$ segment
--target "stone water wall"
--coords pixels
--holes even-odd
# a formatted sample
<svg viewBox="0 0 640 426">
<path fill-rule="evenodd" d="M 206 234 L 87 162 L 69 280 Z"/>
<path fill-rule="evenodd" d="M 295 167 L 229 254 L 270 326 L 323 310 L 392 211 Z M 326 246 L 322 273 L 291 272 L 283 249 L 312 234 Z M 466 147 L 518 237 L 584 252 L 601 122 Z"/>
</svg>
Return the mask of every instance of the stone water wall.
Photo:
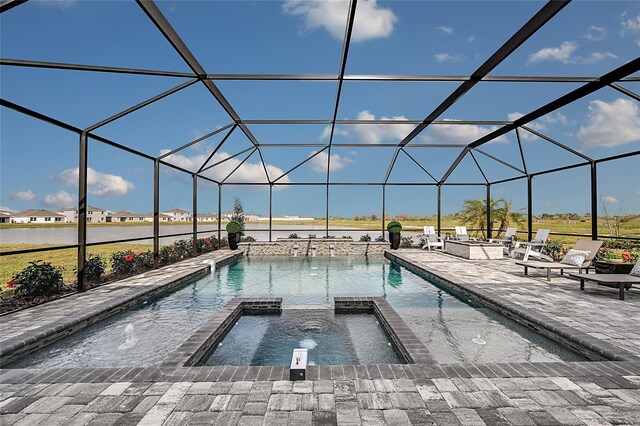
<svg viewBox="0 0 640 426">
<path fill-rule="evenodd" d="M 389 242 L 357 242 L 350 239 L 279 239 L 274 242 L 254 242 L 240 243 L 238 248 L 243 251 L 245 256 L 263 256 L 267 255 L 288 256 L 292 256 L 297 246 L 297 256 L 331 256 L 332 252 L 336 256 L 354 256 L 377 255 L 383 255 L 385 250 L 389 249 Z"/>
</svg>

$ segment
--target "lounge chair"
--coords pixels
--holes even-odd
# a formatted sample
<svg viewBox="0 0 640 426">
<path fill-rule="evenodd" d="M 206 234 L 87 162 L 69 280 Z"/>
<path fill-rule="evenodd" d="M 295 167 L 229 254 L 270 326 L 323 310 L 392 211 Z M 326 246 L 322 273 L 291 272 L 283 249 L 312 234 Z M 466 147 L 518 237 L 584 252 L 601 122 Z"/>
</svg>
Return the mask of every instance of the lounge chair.
<svg viewBox="0 0 640 426">
<path fill-rule="evenodd" d="M 529 242 L 516 242 L 513 252 L 514 257 L 520 254 L 523 256 L 523 261 L 528 261 L 529 257 L 546 260 L 552 263 L 553 259 L 549 256 L 542 253 L 546 245 L 550 230 L 548 229 L 538 229 L 534 238 Z M 526 247 L 520 247 L 524 245 Z"/>
<path fill-rule="evenodd" d="M 436 226 L 423 226 L 423 234 L 426 235 L 434 235 L 436 234 L 435 227 Z"/>
<path fill-rule="evenodd" d="M 502 239 L 489 239 L 489 242 L 498 243 L 502 243 L 504 246 L 504 253 L 508 256 L 511 252 L 511 251 L 515 244 L 515 237 L 517 232 L 517 228 L 507 228 L 506 232 Z"/>
<path fill-rule="evenodd" d="M 435 234 L 425 234 L 423 237 L 424 244 L 421 249 L 427 249 L 430 251 L 436 248 L 438 248 L 443 249 L 444 245 L 444 242 L 438 238 Z"/>
<path fill-rule="evenodd" d="M 559 269 L 562 276 L 564 270 L 578 270 L 579 274 L 583 270 L 588 271 L 592 261 L 603 243 L 602 241 L 584 240 L 578 240 L 572 249 L 579 251 L 590 252 L 584 259 L 581 265 L 575 265 L 559 262 L 529 261 L 516 262 L 517 265 L 524 266 L 524 274 L 528 276 L 528 269 L 530 268 L 546 270 L 547 281 L 551 281 L 551 269 Z M 563 261 L 567 259 L 566 255 Z"/>
<path fill-rule="evenodd" d="M 630 274 L 569 274 L 570 277 L 580 280 L 580 289 L 584 291 L 584 285 L 585 281 L 592 281 L 598 284 L 619 289 L 619 300 L 624 300 L 624 289 L 629 290 L 633 284 L 640 284 L 640 276 L 634 274 L 634 270 L 636 271 L 640 270 L 640 260 L 639 260 Z"/>
<path fill-rule="evenodd" d="M 456 239 L 463 241 L 475 240 L 475 238 L 470 238 L 467 232 L 466 226 L 456 226 L 455 229 L 456 235 Z"/>
</svg>

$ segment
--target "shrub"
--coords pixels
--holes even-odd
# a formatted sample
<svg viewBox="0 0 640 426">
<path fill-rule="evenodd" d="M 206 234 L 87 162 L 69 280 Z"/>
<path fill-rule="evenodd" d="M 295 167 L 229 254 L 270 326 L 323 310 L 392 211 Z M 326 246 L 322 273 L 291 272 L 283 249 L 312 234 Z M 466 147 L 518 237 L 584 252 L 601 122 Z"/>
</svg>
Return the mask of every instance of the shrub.
<svg viewBox="0 0 640 426">
<path fill-rule="evenodd" d="M 188 239 L 184 239 L 182 240 L 177 240 L 173 243 L 174 249 L 175 261 L 183 260 L 192 256 L 192 249 L 193 245 L 192 240 Z"/>
<path fill-rule="evenodd" d="M 297 233 L 292 233 L 291 235 L 290 233 L 288 238 L 291 239 L 298 239 L 299 237 Z"/>
<path fill-rule="evenodd" d="M 386 241 L 383 235 L 379 236 L 375 238 L 375 242 L 386 242 Z"/>
<path fill-rule="evenodd" d="M 322 237 L 324 239 L 333 239 L 337 238 L 333 235 L 327 235 Z"/>
<path fill-rule="evenodd" d="M 174 246 L 170 245 L 172 246 L 166 246 L 160 247 L 159 252 L 159 261 L 160 265 L 166 265 L 173 262 L 175 257 L 174 252 Z"/>
<path fill-rule="evenodd" d="M 371 237 L 368 233 L 366 234 L 361 236 L 359 240 L 361 242 L 369 242 L 373 239 Z"/>
<path fill-rule="evenodd" d="M 548 241 L 545 248 L 546 253 L 555 260 L 559 260 L 564 254 L 564 245 L 561 243 L 557 241 Z"/>
<path fill-rule="evenodd" d="M 47 262 L 37 261 L 33 261 L 15 276 L 12 281 L 16 294 L 23 295 L 32 295 L 34 296 L 54 294 L 60 292 L 63 282 L 62 273 L 62 269 L 54 266 Z"/>
<path fill-rule="evenodd" d="M 409 248 L 413 246 L 413 241 L 412 237 L 402 237 L 401 240 L 400 246 L 404 248 Z"/>
<path fill-rule="evenodd" d="M 397 221 L 392 221 L 387 224 L 387 231 L 391 233 L 400 233 L 402 230 L 402 225 Z"/>
<path fill-rule="evenodd" d="M 235 221 L 230 221 L 226 226 L 226 231 L 230 234 L 240 233 L 242 230 L 241 224 Z"/>
<path fill-rule="evenodd" d="M 153 269 L 154 264 L 153 263 L 153 251 L 148 250 L 144 252 L 138 252 L 134 253 L 134 272 L 138 273 Z"/>
<path fill-rule="evenodd" d="M 254 242 L 257 240 L 254 237 L 250 236 L 243 236 L 245 237 L 241 237 L 240 242 Z"/>
<path fill-rule="evenodd" d="M 118 251 L 111 254 L 111 261 L 112 269 L 113 273 L 117 276 L 127 276 L 132 274 L 135 268 L 134 263 L 134 255 L 133 251 L 129 250 L 127 251 Z"/>
<path fill-rule="evenodd" d="M 314 239 L 316 238 L 316 234 L 308 234 L 308 239 Z"/>
<path fill-rule="evenodd" d="M 345 239 L 352 239 L 352 236 L 346 235 L 344 235 L 340 238 Z"/>
<path fill-rule="evenodd" d="M 86 260 L 85 265 L 85 279 L 87 282 L 94 283 L 100 282 L 101 277 L 104 272 L 106 268 L 107 264 L 106 260 L 101 257 L 100 255 L 90 254 Z M 77 268 L 74 268 L 74 271 L 77 277 Z"/>
<path fill-rule="evenodd" d="M 197 243 L 196 245 L 198 253 L 205 253 L 213 251 L 217 249 L 217 240 L 216 238 L 212 236 L 213 237 L 206 237 L 201 239 L 197 239 Z"/>
</svg>

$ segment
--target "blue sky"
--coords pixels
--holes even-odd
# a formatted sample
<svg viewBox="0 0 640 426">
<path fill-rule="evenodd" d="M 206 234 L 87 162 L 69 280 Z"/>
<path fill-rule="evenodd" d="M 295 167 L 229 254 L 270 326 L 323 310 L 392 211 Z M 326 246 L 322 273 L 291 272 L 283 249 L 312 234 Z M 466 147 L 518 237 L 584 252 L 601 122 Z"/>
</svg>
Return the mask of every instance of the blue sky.
<svg viewBox="0 0 640 426">
<path fill-rule="evenodd" d="M 346 1 L 280 1 L 157 1 L 159 7 L 208 73 L 279 73 L 338 74 L 346 14 Z M 535 1 L 497 2 L 359 1 L 346 74 L 396 74 L 469 75 L 544 4 Z M 1 57 L 188 72 L 188 68 L 134 2 L 54 0 L 32 1 L 1 15 Z M 637 57 L 640 50 L 640 7 L 637 2 L 573 1 L 490 75 L 599 76 Z M 16 210 L 68 206 L 77 202 L 77 136 L 5 108 L 1 109 L 0 206 Z M 185 82 L 180 78 L 3 67 L 0 82 L 1 97 L 82 128 Z M 638 102 L 609 87 L 531 123 L 530 127 L 594 159 L 640 149 L 640 108 Z M 155 156 L 233 122 L 201 84 L 196 84 L 95 131 L 100 135 Z M 331 119 L 335 100 L 336 81 L 214 81 L 242 119 Z M 338 115 L 339 119 L 422 120 L 460 84 L 449 82 L 377 82 L 345 81 Z M 152 210 L 152 163 L 92 140 L 89 152 L 89 203 L 103 208 L 148 212 Z M 376 145 L 400 142 L 415 126 L 406 122 L 392 125 L 338 125 L 334 133 L 335 143 L 367 143 L 368 147 L 333 147 L 331 182 L 382 182 L 395 149 Z M 443 120 L 512 120 L 580 86 L 575 83 L 509 83 L 481 82 L 439 118 Z M 437 148 L 438 144 L 467 144 L 498 127 L 446 124 L 430 126 L 408 145 L 407 152 L 435 177 L 439 179 L 462 148 Z M 586 212 L 589 208 L 589 169 L 579 169 L 534 179 L 534 212 Z M 599 166 L 599 196 L 615 210 L 640 212 L 640 161 L 637 157 Z M 330 216 L 381 215 L 381 187 L 332 187 Z M 274 214 L 325 215 L 325 187 L 319 186 L 286 187 L 274 191 Z M 323 125 L 248 125 L 260 143 L 328 143 L 328 129 Z M 387 187 L 387 213 L 435 214 L 435 187 Z M 582 160 L 524 130 L 521 135 L 529 171 L 538 171 Z M 191 178 L 163 166 L 161 181 L 161 208 L 191 208 Z M 264 147 L 262 151 L 271 180 L 322 148 Z M 233 196 L 240 196 L 249 212 L 268 213 L 268 191 L 259 187 L 224 186 L 222 209 L 231 209 Z M 222 132 L 167 159 L 190 170 L 197 169 L 226 132 Z M 279 182 L 324 182 L 326 175 L 326 150 Z M 514 132 L 482 147 L 484 152 L 523 168 Z M 431 182 L 431 178 L 401 152 L 388 182 Z M 443 213 L 457 212 L 465 198 L 484 197 L 485 187 L 448 187 L 443 190 Z M 256 151 L 226 182 L 264 182 L 265 176 Z M 492 187 L 494 196 L 512 200 L 516 209 L 526 207 L 526 185 L 521 181 Z M 490 181 L 514 177 L 519 173 L 479 153 L 475 157 Z M 239 128 L 233 132 L 213 161 L 219 161 L 252 146 Z M 450 182 L 485 182 L 469 155 L 451 176 Z M 202 181 L 198 193 L 200 211 L 217 211 L 217 187 Z M 213 178 L 226 177 L 240 162 L 244 155 L 210 169 Z M 640 82 L 620 84 L 640 94 Z"/>
</svg>

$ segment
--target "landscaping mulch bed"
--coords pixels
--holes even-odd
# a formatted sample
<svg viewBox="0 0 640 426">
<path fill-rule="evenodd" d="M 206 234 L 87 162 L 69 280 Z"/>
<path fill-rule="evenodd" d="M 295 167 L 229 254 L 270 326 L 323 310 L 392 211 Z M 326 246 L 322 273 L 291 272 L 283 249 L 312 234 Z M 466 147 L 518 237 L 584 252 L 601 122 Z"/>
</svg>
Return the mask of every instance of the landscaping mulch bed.
<svg viewBox="0 0 640 426">
<path fill-rule="evenodd" d="M 29 296 L 12 294 L 12 293 L 8 291 L 2 292 L 6 294 L 0 296 L 0 315 L 35 306 L 67 296 L 78 292 L 75 282 L 70 284 L 63 284 L 61 292 L 46 296 Z M 114 282 L 116 278 L 111 274 L 106 274 L 100 282 L 90 283 L 86 284 L 86 289 L 89 290 L 95 288 Z"/>
</svg>

